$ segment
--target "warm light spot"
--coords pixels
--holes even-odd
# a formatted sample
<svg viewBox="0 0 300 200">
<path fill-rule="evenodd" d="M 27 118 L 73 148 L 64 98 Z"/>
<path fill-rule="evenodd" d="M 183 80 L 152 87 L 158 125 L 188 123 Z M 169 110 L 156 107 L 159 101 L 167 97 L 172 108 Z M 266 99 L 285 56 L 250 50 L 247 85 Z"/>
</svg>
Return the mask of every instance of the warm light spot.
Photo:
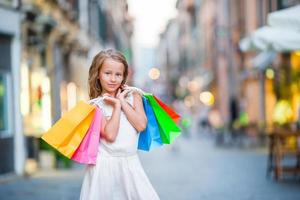
<svg viewBox="0 0 300 200">
<path fill-rule="evenodd" d="M 274 77 L 274 70 L 269 68 L 270 69 L 267 69 L 265 73 L 267 78 L 269 79 L 273 79 Z"/>
<path fill-rule="evenodd" d="M 199 89 L 199 85 L 197 81 L 190 81 L 188 84 L 188 88 L 190 92 L 194 92 L 198 90 Z"/>
<path fill-rule="evenodd" d="M 153 80 L 157 80 L 159 78 L 160 74 L 160 70 L 156 68 L 152 68 L 150 69 L 148 74 L 151 79 Z"/>
<path fill-rule="evenodd" d="M 75 83 L 71 82 L 67 84 L 67 98 L 68 110 L 69 110 L 76 105 L 77 99 L 77 87 Z"/>
<path fill-rule="evenodd" d="M 208 106 L 213 105 L 215 100 L 214 101 L 214 97 L 211 92 L 207 91 L 201 93 L 200 94 L 199 98 L 202 103 Z"/>
</svg>

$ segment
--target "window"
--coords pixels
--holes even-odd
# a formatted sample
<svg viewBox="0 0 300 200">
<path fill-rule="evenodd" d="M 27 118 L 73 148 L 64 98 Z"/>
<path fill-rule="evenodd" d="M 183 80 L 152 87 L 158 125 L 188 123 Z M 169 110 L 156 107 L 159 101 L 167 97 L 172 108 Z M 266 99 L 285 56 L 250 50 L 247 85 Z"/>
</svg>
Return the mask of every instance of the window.
<svg viewBox="0 0 300 200">
<path fill-rule="evenodd" d="M 300 4 L 300 0 L 278 0 L 278 9 L 280 9 L 278 10 L 283 9 L 294 6 L 298 4 Z"/>
<path fill-rule="evenodd" d="M 18 7 L 19 3 L 18 0 L 0 0 L 0 5 L 3 5 L 9 7 L 14 8 Z"/>
<path fill-rule="evenodd" d="M 10 99 L 11 93 L 11 89 L 10 78 L 9 74 L 4 72 L 0 72 L 0 137 L 10 136 L 12 133 L 12 132 L 11 116 L 13 112 L 10 110 L 12 110 L 12 106 L 10 102 L 13 101 Z"/>
<path fill-rule="evenodd" d="M 0 138 L 4 137 L 11 136 L 13 131 L 12 130 L 13 125 L 12 124 L 13 106 L 12 91 L 11 70 L 11 36 L 7 35 L 0 34 L 0 53 L 1 51 L 0 58 Z"/>
</svg>

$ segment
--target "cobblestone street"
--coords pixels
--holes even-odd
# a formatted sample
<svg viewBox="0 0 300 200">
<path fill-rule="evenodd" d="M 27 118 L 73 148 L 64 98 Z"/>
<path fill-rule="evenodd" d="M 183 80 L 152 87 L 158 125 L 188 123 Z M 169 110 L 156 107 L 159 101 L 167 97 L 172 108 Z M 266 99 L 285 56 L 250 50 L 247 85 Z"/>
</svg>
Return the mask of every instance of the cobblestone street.
<svg viewBox="0 0 300 200">
<path fill-rule="evenodd" d="M 215 147 L 212 138 L 207 137 L 203 137 L 191 140 L 182 137 L 171 146 L 166 146 L 160 149 L 153 150 L 151 153 L 140 153 L 142 163 L 153 185 L 163 200 L 196 200 L 200 199 L 217 200 L 293 200 L 300 199 L 300 181 L 286 177 L 286 179 L 280 182 L 276 182 L 271 178 L 266 178 L 266 153 L 265 149 L 261 149 L 241 150 L 237 148 L 225 148 Z M 31 199 L 35 200 L 39 199 L 76 200 L 79 196 L 81 183 L 83 175 L 83 167 L 76 167 L 76 169 L 45 172 L 40 171 L 30 178 L 24 179 L 18 178 L 0 182 L 0 199 L 11 200 Z"/>
</svg>

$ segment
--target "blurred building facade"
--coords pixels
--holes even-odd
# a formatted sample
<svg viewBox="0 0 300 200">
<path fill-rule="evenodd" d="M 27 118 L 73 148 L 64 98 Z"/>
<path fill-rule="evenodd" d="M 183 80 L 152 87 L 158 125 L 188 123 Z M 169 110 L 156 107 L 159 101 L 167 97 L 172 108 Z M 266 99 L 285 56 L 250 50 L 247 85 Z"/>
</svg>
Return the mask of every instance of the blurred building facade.
<svg viewBox="0 0 300 200">
<path fill-rule="evenodd" d="M 239 43 L 242 38 L 259 28 L 267 24 L 267 17 L 269 13 L 299 4 L 299 1 L 267 1 L 269 0 L 258 1 L 214 0 L 216 1 L 202 1 L 201 20 L 201 29 L 204 48 L 203 52 L 204 56 L 203 63 L 209 67 L 210 65 L 214 72 L 214 82 L 212 86 L 215 90 L 216 102 L 222 116 L 224 122 L 229 126 L 233 126 L 233 124 L 239 117 L 242 112 L 247 113 L 249 122 L 248 123 L 258 129 L 263 129 L 274 124 L 273 116 L 276 102 L 278 102 L 278 95 L 276 92 L 277 83 L 273 76 L 273 70 L 277 71 L 277 76 L 281 76 L 279 70 L 288 68 L 286 62 L 289 62 L 286 55 L 279 52 L 277 57 L 274 61 L 270 60 L 268 64 L 262 63 L 258 63 L 259 59 L 258 52 L 249 52 L 245 53 L 240 51 Z M 261 62 L 266 62 L 268 58 L 265 57 Z M 268 69 L 272 65 L 272 70 Z M 294 113 L 297 110 L 295 106 Z"/>
<path fill-rule="evenodd" d="M 214 73 L 214 80 L 212 85 L 212 89 L 216 98 L 216 105 L 220 112 L 224 122 L 228 127 L 232 127 L 242 113 L 246 113 L 249 125 L 253 125 L 258 131 L 274 124 L 273 118 L 275 105 L 278 100 L 278 96 L 274 87 L 277 87 L 272 74 L 274 71 L 267 68 L 272 65 L 275 70 L 286 68 L 285 56 L 279 52 L 277 58 L 264 66 L 265 63 L 257 63 L 259 60 L 258 52 L 241 52 L 239 45 L 240 40 L 244 37 L 267 23 L 267 15 L 271 12 L 289 7 L 299 4 L 299 1 L 270 1 L 266 0 L 258 1 L 249 1 L 221 0 L 207 1 L 203 0 L 201 8 L 201 27 L 203 50 L 204 57 L 203 62 L 204 66 L 211 68 Z M 261 62 L 266 62 L 268 58 L 264 58 Z M 278 72 L 276 76 L 281 76 Z"/>
<path fill-rule="evenodd" d="M 299 52 L 277 52 L 275 56 L 259 55 L 259 52 L 242 52 L 239 46 L 240 40 L 262 26 L 266 25 L 269 13 L 294 6 L 299 4 L 299 0 L 282 0 L 276 1 L 264 0 L 260 1 L 234 0 L 177 0 L 178 16 L 170 21 L 166 29 L 162 34 L 157 56 L 161 67 L 163 79 L 167 87 L 166 91 L 172 96 L 183 100 L 186 106 L 192 108 L 202 106 L 201 97 L 199 102 L 199 92 L 210 91 L 215 99 L 213 107 L 219 111 L 224 127 L 233 128 L 243 112 L 247 117 L 247 124 L 257 130 L 268 128 L 274 124 L 274 116 L 278 102 L 282 99 L 286 99 L 290 102 L 294 121 L 298 118 L 299 102 L 299 82 L 291 80 L 297 79 L 299 58 Z"/>
<path fill-rule="evenodd" d="M 210 69 L 204 68 L 202 63 L 203 61 L 203 57 L 201 45 L 201 38 L 199 18 L 200 5 L 201 1 L 195 1 L 179 0 L 176 5 L 178 12 L 176 18 L 170 20 L 166 27 L 165 31 L 161 34 L 160 41 L 157 51 L 158 65 L 161 66 L 163 84 L 165 85 L 167 94 L 170 97 L 174 97 L 170 101 L 174 100 L 175 98 L 184 100 L 187 106 L 190 107 L 199 106 L 199 93 L 207 88 L 208 84 L 211 80 L 211 76 Z"/>
<path fill-rule="evenodd" d="M 292 124 L 299 120 L 299 116 L 298 112 L 300 103 L 299 94 L 299 68 L 299 63 L 300 59 L 299 54 L 300 45 L 298 45 L 298 49 L 291 49 L 280 50 L 271 48 L 267 50 L 257 49 L 255 51 L 249 50 L 242 53 L 242 59 L 243 71 L 245 75 L 242 84 L 242 95 L 246 100 L 246 104 L 252 104 L 254 101 L 257 106 L 255 110 L 250 110 L 248 105 L 249 120 L 259 125 L 257 127 L 271 129 L 277 126 Z M 283 0 L 279 1 L 263 1 L 250 4 L 247 2 L 246 6 L 254 8 L 257 14 L 255 18 L 249 14 L 246 14 L 245 19 L 244 30 L 241 36 L 242 39 L 265 27 L 269 27 L 269 19 L 271 14 L 277 13 L 288 8 L 296 7 L 298 5 L 299 10 L 300 1 L 296 0 L 290 1 Z M 251 86 L 257 88 L 256 90 L 259 98 L 254 98 L 251 92 Z M 283 43 L 289 48 L 288 42 L 278 38 L 277 41 Z M 283 25 L 277 27 L 277 28 L 290 32 Z M 271 38 L 275 36 L 271 35 L 267 36 L 267 37 Z"/>
<path fill-rule="evenodd" d="M 0 69 L 0 135 L 0 160 L 1 158 L 0 167 L 0 174 L 12 172 L 13 171 L 19 174 L 21 174 L 23 170 L 25 161 L 25 145 L 22 127 L 22 120 L 20 110 L 20 82 L 21 34 L 21 14 L 19 10 L 19 1 L 0 1 Z"/>
<path fill-rule="evenodd" d="M 1 46 L 1 55 L 4 56 L 1 65 L 3 72 L 2 85 L 4 93 L 1 101 L 2 113 L 1 119 L 4 124 L 0 137 L 0 141 L 4 144 L 0 148 L 9 152 L 0 155 L 0 159 L 6 161 L 0 163 L 0 174 L 10 172 L 16 172 L 20 174 L 33 171 L 38 167 L 38 162 L 41 157 L 39 137 L 56 121 L 60 118 L 61 114 L 75 105 L 79 99 L 88 99 L 88 90 L 87 82 L 89 66 L 94 55 L 103 49 L 112 48 L 122 51 L 126 56 L 130 65 L 132 60 L 131 36 L 133 31 L 132 20 L 128 13 L 128 8 L 126 0 L 118 1 L 97 1 L 93 0 L 73 1 L 68 0 L 62 1 L 37 1 L 25 0 L 23 1 L 0 1 L 1 17 L 0 24 Z M 48 167 L 54 167 L 56 161 L 49 161 Z M 15 21 L 8 23 L 7 18 Z"/>
</svg>

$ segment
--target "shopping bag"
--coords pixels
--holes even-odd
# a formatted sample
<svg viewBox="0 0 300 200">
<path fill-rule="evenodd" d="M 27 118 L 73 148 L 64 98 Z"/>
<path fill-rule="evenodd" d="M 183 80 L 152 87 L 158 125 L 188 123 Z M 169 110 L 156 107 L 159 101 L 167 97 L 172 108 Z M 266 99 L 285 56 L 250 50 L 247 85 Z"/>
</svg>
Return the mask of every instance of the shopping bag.
<svg viewBox="0 0 300 200">
<path fill-rule="evenodd" d="M 82 101 L 80 101 L 76 106 L 62 116 L 41 138 L 57 150 L 63 155 L 69 158 L 71 158 L 74 153 L 80 144 L 88 130 L 93 119 L 94 114 L 95 110 L 95 106 L 90 105 Z"/>
<path fill-rule="evenodd" d="M 180 115 L 178 114 L 171 108 L 166 104 L 159 99 L 155 96 L 153 95 L 155 99 L 158 103 L 167 113 L 173 120 L 174 121 L 177 123 L 180 121 Z"/>
<path fill-rule="evenodd" d="M 93 120 L 85 136 L 79 146 L 76 150 L 71 159 L 74 161 L 84 164 L 96 164 L 96 161 L 99 143 L 102 115 L 100 108 L 96 107 L 96 108 Z"/>
<path fill-rule="evenodd" d="M 145 93 L 144 96 L 145 97 L 148 99 L 153 110 L 159 126 L 161 139 L 163 144 L 169 144 L 182 133 L 180 129 L 173 120 L 163 108 L 161 107 L 152 94 Z"/>
<path fill-rule="evenodd" d="M 180 116 L 180 115 L 176 113 L 173 109 L 166 104 L 154 95 L 153 95 L 155 99 L 158 103 L 167 113 L 177 124 L 179 122 L 181 117 Z M 135 87 L 127 87 L 132 91 L 134 91 L 138 93 L 142 96 L 144 96 L 145 94 L 149 94 L 151 93 L 147 93 L 140 89 Z"/>
<path fill-rule="evenodd" d="M 146 97 L 142 97 L 145 113 L 147 117 L 147 124 L 146 129 L 139 134 L 138 147 L 138 149 L 146 151 L 148 151 L 154 148 L 162 145 L 162 141 L 160 137 L 160 132 L 158 124 L 153 110 L 147 98 Z"/>
</svg>

